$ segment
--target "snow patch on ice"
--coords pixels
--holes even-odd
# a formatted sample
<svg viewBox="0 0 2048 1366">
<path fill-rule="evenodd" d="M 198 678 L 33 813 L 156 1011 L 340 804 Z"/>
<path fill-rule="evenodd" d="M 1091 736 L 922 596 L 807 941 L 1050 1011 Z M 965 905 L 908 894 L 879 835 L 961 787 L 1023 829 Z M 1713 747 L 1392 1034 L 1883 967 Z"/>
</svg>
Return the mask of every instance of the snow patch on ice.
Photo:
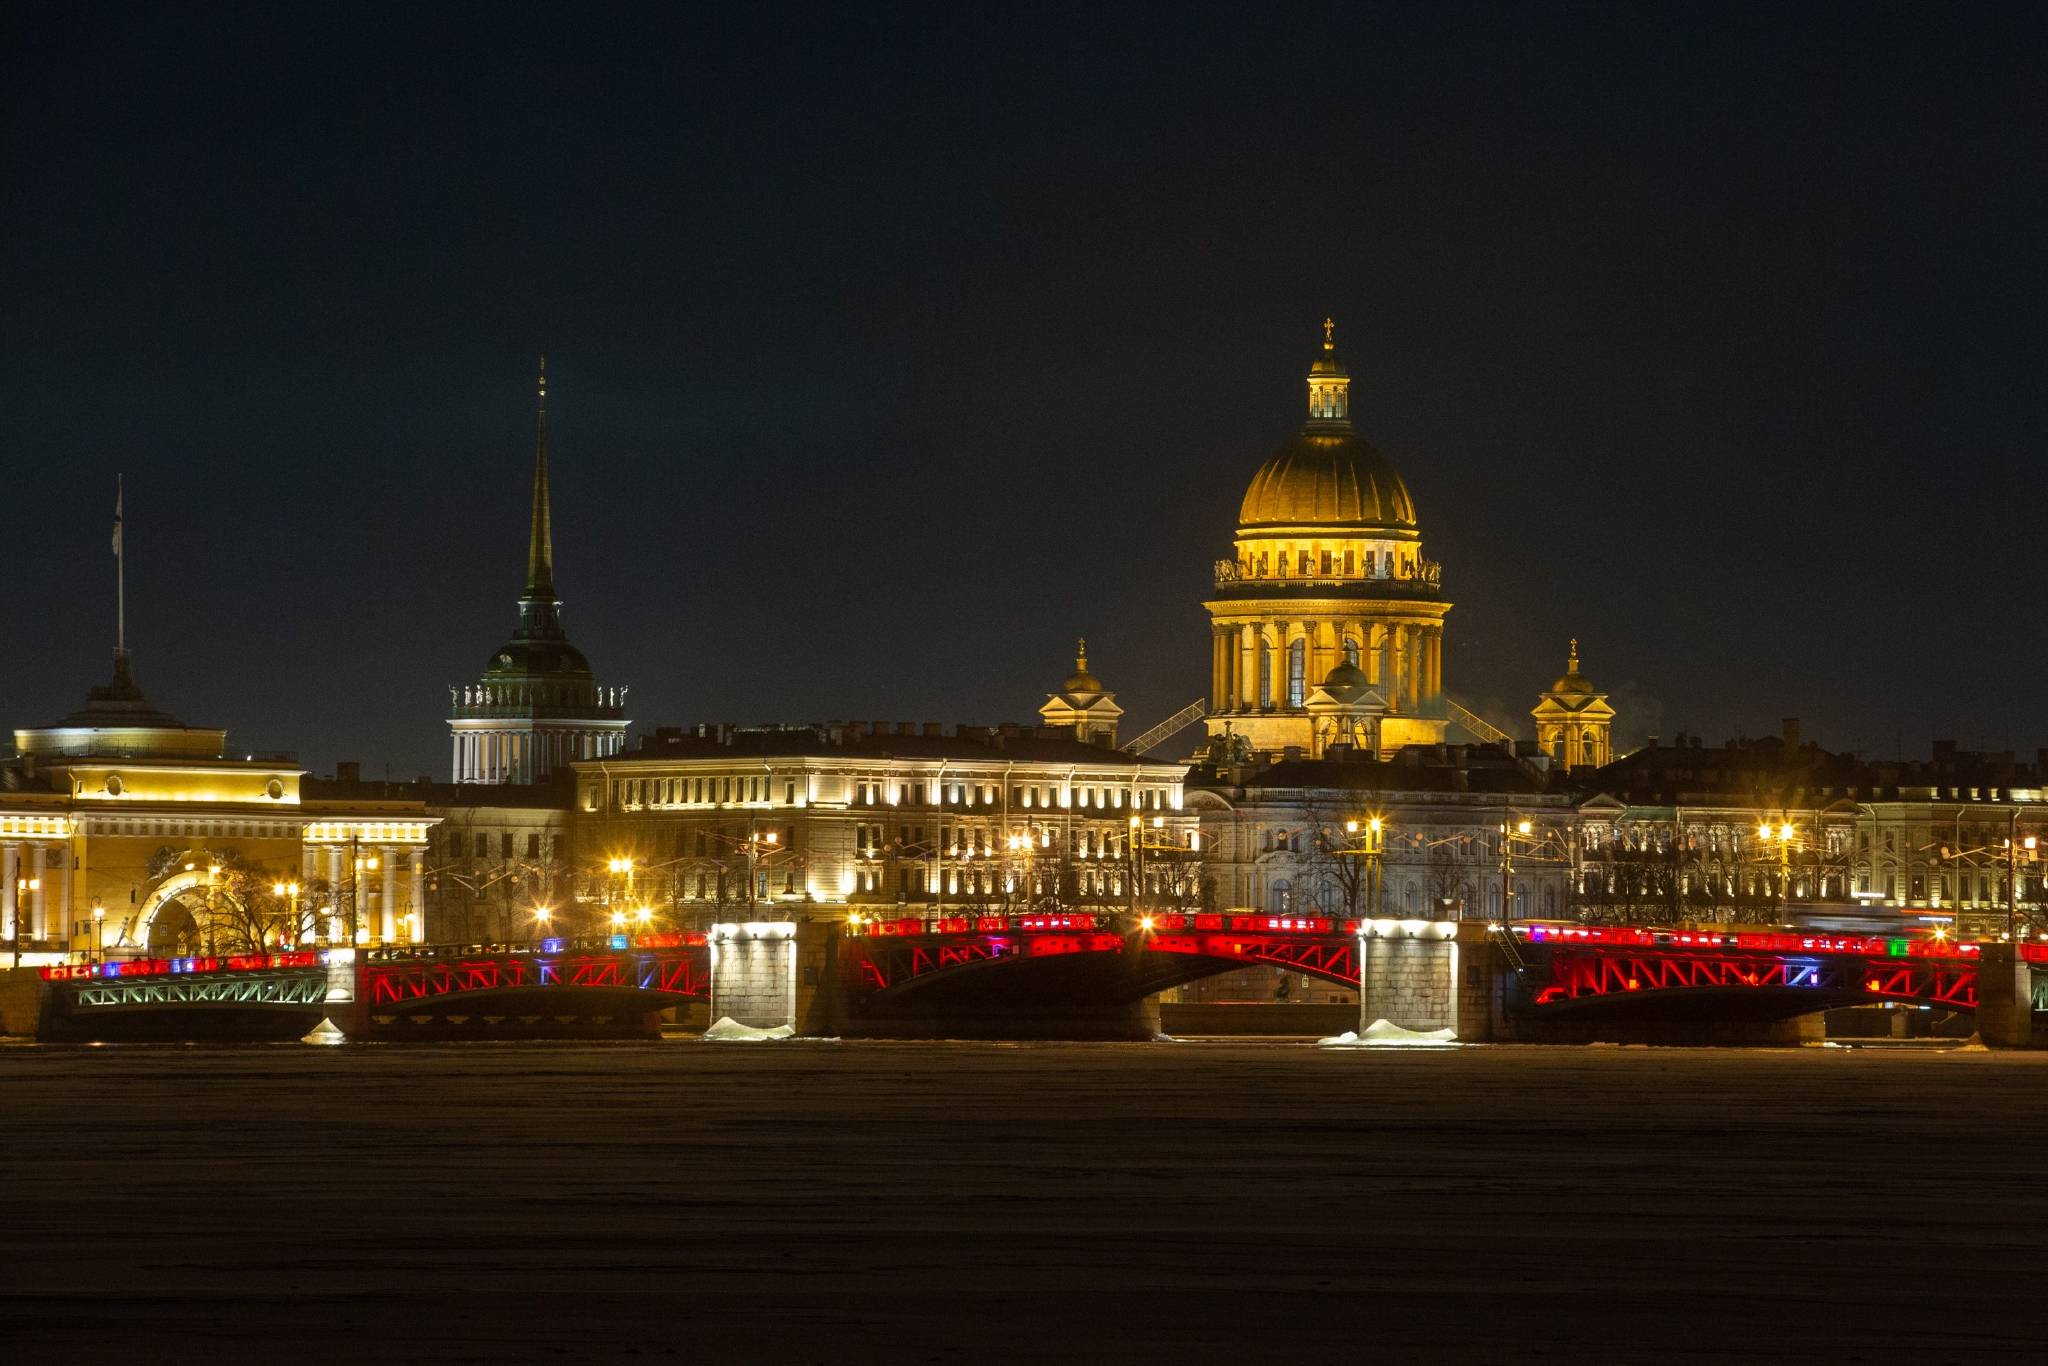
<svg viewBox="0 0 2048 1366">
<path fill-rule="evenodd" d="M 1455 1030 L 1414 1031 L 1394 1024 L 1381 1018 L 1369 1026 L 1362 1033 L 1351 1031 L 1319 1040 L 1319 1045 L 1327 1047 L 1432 1047 L 1453 1046 L 1457 1043 Z"/>
<path fill-rule="evenodd" d="M 711 1041 L 771 1041 L 789 1039 L 796 1034 L 792 1026 L 784 1025 L 768 1028 L 759 1028 L 741 1024 L 728 1017 L 722 1017 L 703 1032 L 702 1038 Z"/>
<path fill-rule="evenodd" d="M 334 1046 L 346 1043 L 346 1036 L 329 1018 L 323 1018 L 320 1024 L 302 1038 L 301 1043 L 319 1046 Z"/>
</svg>

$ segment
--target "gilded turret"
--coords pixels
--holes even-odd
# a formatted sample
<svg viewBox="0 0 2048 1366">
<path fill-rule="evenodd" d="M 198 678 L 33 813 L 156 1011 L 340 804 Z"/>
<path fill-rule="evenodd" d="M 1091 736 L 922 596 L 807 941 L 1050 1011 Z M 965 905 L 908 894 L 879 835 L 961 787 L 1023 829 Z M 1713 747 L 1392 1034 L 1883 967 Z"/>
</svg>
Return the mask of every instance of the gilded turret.
<svg viewBox="0 0 2048 1366">
<path fill-rule="evenodd" d="M 1581 672 L 1577 638 L 1570 641 L 1567 669 L 1541 696 L 1531 714 L 1535 719 L 1538 745 L 1557 764 L 1565 768 L 1600 767 L 1612 761 L 1612 725 L 1615 713 L 1605 698 Z"/>
<path fill-rule="evenodd" d="M 1089 669 L 1086 642 L 1083 638 L 1078 643 L 1074 672 L 1067 676 L 1060 691 L 1049 695 L 1047 701 L 1039 710 L 1045 726 L 1070 731 L 1083 742 L 1115 748 L 1117 725 L 1123 713 L 1114 696 Z"/>
</svg>

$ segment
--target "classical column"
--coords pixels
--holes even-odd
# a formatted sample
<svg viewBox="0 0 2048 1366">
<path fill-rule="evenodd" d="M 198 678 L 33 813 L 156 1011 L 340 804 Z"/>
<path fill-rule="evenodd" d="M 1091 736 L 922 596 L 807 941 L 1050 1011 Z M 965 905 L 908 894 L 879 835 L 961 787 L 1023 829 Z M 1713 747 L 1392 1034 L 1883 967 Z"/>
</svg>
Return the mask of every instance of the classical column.
<svg viewBox="0 0 2048 1366">
<path fill-rule="evenodd" d="M 396 850 L 390 847 L 380 847 L 378 851 L 383 877 L 380 919 L 381 936 L 385 942 L 392 942 L 398 938 L 395 927 L 397 896 L 397 875 Z"/>
<path fill-rule="evenodd" d="M 1430 691 L 1432 696 L 1440 696 L 1443 691 L 1442 651 L 1443 647 L 1443 627 L 1439 625 L 1431 630 L 1430 647 L 1431 676 Z"/>
<path fill-rule="evenodd" d="M 20 875 L 19 845 L 15 843 L 0 844 L 0 932 L 9 941 L 13 941 L 18 932 L 18 883 Z"/>
<path fill-rule="evenodd" d="M 411 913 L 414 942 L 424 942 L 426 938 L 425 913 L 425 882 L 423 866 L 424 851 L 415 847 L 409 854 L 409 908 Z"/>
<path fill-rule="evenodd" d="M 1260 704 L 1260 659 L 1249 625 L 1241 625 L 1237 630 L 1237 711 L 1249 711 Z"/>
<path fill-rule="evenodd" d="M 1224 637 L 1221 628 L 1212 624 L 1212 674 L 1209 709 L 1212 713 L 1225 709 L 1225 694 Z"/>
<path fill-rule="evenodd" d="M 64 927 L 66 935 L 70 934 L 74 914 L 73 891 L 73 870 L 74 859 L 69 841 L 55 850 L 58 859 L 57 874 L 57 897 L 55 903 L 56 912 Z"/>
<path fill-rule="evenodd" d="M 31 846 L 31 863 L 29 877 L 35 885 L 31 891 L 28 919 L 32 938 L 37 941 L 48 940 L 46 871 L 47 847 L 39 843 Z"/>
</svg>

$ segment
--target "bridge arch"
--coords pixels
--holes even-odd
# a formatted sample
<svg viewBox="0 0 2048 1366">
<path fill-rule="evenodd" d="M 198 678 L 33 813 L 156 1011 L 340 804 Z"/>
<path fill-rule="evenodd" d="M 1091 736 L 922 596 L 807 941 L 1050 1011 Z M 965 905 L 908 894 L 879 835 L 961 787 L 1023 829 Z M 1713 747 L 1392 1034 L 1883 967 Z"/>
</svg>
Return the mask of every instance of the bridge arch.
<svg viewBox="0 0 2048 1366">
<path fill-rule="evenodd" d="M 1355 990 L 1359 985 L 1358 939 L 1352 935 L 1305 937 L 1250 933 L 1171 930 L 1124 935 L 1106 929 L 1055 934 L 914 936 L 898 940 L 862 937 L 850 941 L 846 961 L 851 990 L 869 1004 L 886 1009 L 913 1001 L 944 997 L 966 1006 L 977 996 L 1038 992 L 1084 995 L 1092 1000 L 1137 1001 L 1166 989 L 1249 966 L 1278 966 Z"/>
</svg>

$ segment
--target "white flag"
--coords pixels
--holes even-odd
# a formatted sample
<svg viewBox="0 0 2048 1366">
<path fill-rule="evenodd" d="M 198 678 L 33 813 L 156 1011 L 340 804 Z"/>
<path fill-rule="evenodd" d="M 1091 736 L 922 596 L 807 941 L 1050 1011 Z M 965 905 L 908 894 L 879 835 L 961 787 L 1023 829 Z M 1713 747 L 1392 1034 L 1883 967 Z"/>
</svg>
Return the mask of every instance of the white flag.
<svg viewBox="0 0 2048 1366">
<path fill-rule="evenodd" d="M 122 551 L 122 528 L 123 494 L 120 481 L 117 477 L 117 500 L 113 523 L 111 543 L 112 552 L 118 557 Z"/>
</svg>

